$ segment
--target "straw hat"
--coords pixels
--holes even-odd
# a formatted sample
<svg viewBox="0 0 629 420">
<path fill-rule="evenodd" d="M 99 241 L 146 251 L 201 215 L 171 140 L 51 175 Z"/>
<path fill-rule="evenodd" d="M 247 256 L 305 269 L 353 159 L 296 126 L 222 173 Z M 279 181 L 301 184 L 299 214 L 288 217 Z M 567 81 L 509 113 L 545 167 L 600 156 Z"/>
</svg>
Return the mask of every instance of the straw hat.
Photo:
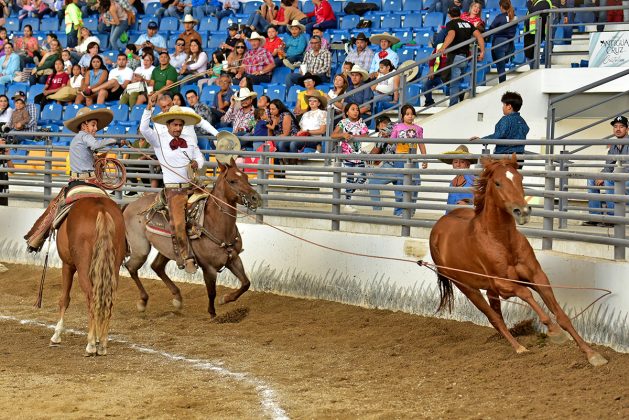
<svg viewBox="0 0 629 420">
<path fill-rule="evenodd" d="M 264 45 L 264 44 L 266 41 L 265 37 L 261 35 L 254 31 L 255 32 L 252 32 L 248 39 L 250 41 L 256 39 L 260 41 L 261 42 L 260 46 Z"/>
<path fill-rule="evenodd" d="M 391 34 L 387 32 L 383 32 L 385 33 L 372 35 L 370 38 L 371 43 L 374 44 L 379 44 L 382 39 L 389 41 L 391 45 L 394 45 L 400 42 L 400 39 Z"/>
<path fill-rule="evenodd" d="M 226 131 L 221 131 L 217 134 L 216 147 L 216 151 L 232 151 L 236 152 L 241 150 L 240 140 L 237 136 L 230 132 Z M 225 164 L 230 163 L 231 159 L 235 160 L 238 156 L 238 154 L 216 154 L 216 160 L 221 163 Z"/>
<path fill-rule="evenodd" d="M 305 98 L 307 102 L 310 98 L 316 98 L 320 103 L 319 109 L 321 109 L 325 110 L 327 106 L 327 98 L 323 97 L 318 91 L 313 94 L 305 94 Z"/>
<path fill-rule="evenodd" d="M 419 70 L 419 66 L 415 66 L 415 67 L 404 72 L 404 74 L 406 77 L 406 81 L 409 82 L 413 80 L 418 74 Z M 405 69 L 406 67 L 410 67 L 416 63 L 414 60 L 408 60 L 404 62 L 397 68 L 400 69 Z"/>
<path fill-rule="evenodd" d="M 302 86 L 304 86 L 304 82 L 309 79 L 313 81 L 315 85 L 317 85 L 321 83 L 321 78 L 318 76 L 309 72 L 306 72 L 305 74 L 298 79 L 297 83 Z"/>
<path fill-rule="evenodd" d="M 114 117 L 114 115 L 112 111 L 108 109 L 99 109 L 93 110 L 87 107 L 84 107 L 79 110 L 74 118 L 71 119 L 64 122 L 64 125 L 73 132 L 78 133 L 83 122 L 93 120 L 97 120 L 97 130 L 99 131 L 111 123 Z"/>
<path fill-rule="evenodd" d="M 303 33 L 306 29 L 306 27 L 297 20 L 292 20 L 290 24 L 288 25 L 289 29 L 291 27 L 299 27 Z"/>
<path fill-rule="evenodd" d="M 470 153 L 468 149 L 465 145 L 460 145 L 453 151 L 449 151 L 444 153 L 444 154 L 455 155 L 469 155 Z M 454 159 L 459 159 L 461 158 L 455 157 L 451 158 L 453 159 L 438 159 L 440 160 L 444 163 L 451 165 L 452 164 Z M 470 164 L 474 164 L 476 161 L 476 159 L 462 159 L 463 160 L 467 160 Z"/>
<path fill-rule="evenodd" d="M 195 113 L 185 110 L 175 104 L 174 106 L 171 106 L 168 112 L 163 112 L 153 117 L 152 118 L 152 122 L 166 125 L 168 121 L 176 119 L 184 121 L 184 126 L 193 126 L 197 124 L 201 121 L 201 117 Z"/>
<path fill-rule="evenodd" d="M 234 95 L 234 99 L 238 101 L 241 101 L 246 99 L 250 97 L 256 97 L 258 93 L 250 91 L 247 87 L 244 87 L 240 89 L 238 93 Z"/>
<path fill-rule="evenodd" d="M 199 23 L 199 21 L 189 14 L 186 14 L 184 18 L 181 22 L 184 23 L 194 23 L 195 25 Z"/>
<path fill-rule="evenodd" d="M 362 80 L 364 81 L 368 79 L 369 75 L 369 73 L 364 69 L 358 65 L 355 64 L 351 69 L 349 72 L 350 74 L 353 73 L 358 73 L 362 75 Z"/>
</svg>

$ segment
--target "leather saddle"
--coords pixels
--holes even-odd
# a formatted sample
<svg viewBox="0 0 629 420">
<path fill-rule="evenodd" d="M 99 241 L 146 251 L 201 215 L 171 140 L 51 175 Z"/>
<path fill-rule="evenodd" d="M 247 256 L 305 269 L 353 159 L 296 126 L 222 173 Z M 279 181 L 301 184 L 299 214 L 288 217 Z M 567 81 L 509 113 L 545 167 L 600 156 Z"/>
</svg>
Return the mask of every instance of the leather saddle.
<svg viewBox="0 0 629 420">
<path fill-rule="evenodd" d="M 144 214 L 147 231 L 161 236 L 172 237 L 172 233 L 169 220 L 169 214 L 164 189 L 157 196 L 152 204 L 140 214 Z M 210 193 L 198 193 L 196 192 L 188 197 L 186 212 L 186 220 L 187 234 L 189 239 L 198 239 L 202 234 L 200 229 L 203 225 L 204 209 Z"/>
<path fill-rule="evenodd" d="M 110 198 L 106 191 L 96 185 L 81 181 L 72 181 L 64 191 L 64 199 L 60 200 L 57 206 L 55 216 L 53 220 L 52 227 L 57 230 L 61 225 L 75 202 L 81 199 L 90 198 Z"/>
</svg>

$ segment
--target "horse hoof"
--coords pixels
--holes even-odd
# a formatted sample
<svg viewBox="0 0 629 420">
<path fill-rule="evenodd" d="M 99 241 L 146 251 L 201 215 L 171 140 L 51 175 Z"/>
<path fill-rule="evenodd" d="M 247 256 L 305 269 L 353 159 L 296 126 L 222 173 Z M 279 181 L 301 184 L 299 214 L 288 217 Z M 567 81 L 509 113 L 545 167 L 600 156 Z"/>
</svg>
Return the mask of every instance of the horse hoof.
<svg viewBox="0 0 629 420">
<path fill-rule="evenodd" d="M 52 340 L 50 340 L 49 345 L 49 347 L 60 347 L 61 343 L 61 341 L 57 342 L 55 342 Z"/>
<path fill-rule="evenodd" d="M 98 348 L 97 353 L 98 356 L 106 356 L 107 354 L 107 349 L 105 348 Z"/>
<path fill-rule="evenodd" d="M 142 301 L 139 301 L 136 305 L 138 311 L 141 312 L 145 312 L 146 308 L 146 302 Z"/>
<path fill-rule="evenodd" d="M 174 307 L 176 310 L 180 310 L 181 309 L 183 305 L 182 306 L 182 301 L 178 299 L 174 298 L 172 301 L 172 303 Z"/>
<path fill-rule="evenodd" d="M 98 354 L 97 353 L 96 351 L 92 352 L 86 350 L 84 354 L 85 357 L 94 357 Z"/>
<path fill-rule="evenodd" d="M 517 355 L 518 354 L 521 354 L 529 352 L 529 350 L 523 346 L 519 346 L 516 350 Z"/>
<path fill-rule="evenodd" d="M 589 363 L 593 366 L 595 366 L 595 367 L 604 365 L 608 363 L 607 359 L 606 359 L 598 353 L 596 352 L 589 357 L 588 358 Z"/>
<path fill-rule="evenodd" d="M 569 340 L 569 339 L 568 335 L 563 331 L 559 331 L 561 332 L 550 334 L 549 332 L 548 336 L 552 344 L 559 345 L 563 344 Z"/>
</svg>

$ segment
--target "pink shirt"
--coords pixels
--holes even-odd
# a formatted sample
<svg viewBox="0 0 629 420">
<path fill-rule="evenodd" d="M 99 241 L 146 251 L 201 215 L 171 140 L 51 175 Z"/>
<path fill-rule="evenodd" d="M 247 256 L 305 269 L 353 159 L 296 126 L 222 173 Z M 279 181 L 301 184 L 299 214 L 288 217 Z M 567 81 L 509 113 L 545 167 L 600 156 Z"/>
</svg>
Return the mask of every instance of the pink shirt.
<svg viewBox="0 0 629 420">
<path fill-rule="evenodd" d="M 246 73 L 250 74 L 254 74 L 256 72 L 262 71 L 265 67 L 274 62 L 273 58 L 270 52 L 263 48 L 264 47 L 260 47 L 254 50 L 250 50 L 246 52 L 242 62 Z"/>
<path fill-rule="evenodd" d="M 409 125 L 402 123 L 396 123 L 391 133 L 391 138 L 399 139 L 412 138 L 423 139 L 423 128 L 415 124 Z M 396 149 L 396 154 L 408 154 L 410 147 L 408 143 L 398 143 Z"/>
</svg>

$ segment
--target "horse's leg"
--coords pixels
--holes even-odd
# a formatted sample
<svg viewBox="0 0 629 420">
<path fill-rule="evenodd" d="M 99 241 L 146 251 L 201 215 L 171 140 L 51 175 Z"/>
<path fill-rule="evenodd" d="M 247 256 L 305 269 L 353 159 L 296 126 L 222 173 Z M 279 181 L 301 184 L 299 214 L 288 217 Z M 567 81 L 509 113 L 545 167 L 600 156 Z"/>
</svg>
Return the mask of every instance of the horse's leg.
<svg viewBox="0 0 629 420">
<path fill-rule="evenodd" d="M 96 334 L 97 326 L 91 308 L 93 304 L 93 298 L 92 283 L 89 274 L 89 268 L 85 265 L 89 266 L 89 262 L 83 264 L 77 267 L 77 273 L 80 286 L 86 296 L 86 300 L 88 315 L 88 329 L 87 344 L 85 352 L 85 356 L 95 356 L 97 351 L 96 342 Z"/>
<path fill-rule="evenodd" d="M 225 304 L 237 300 L 242 294 L 248 290 L 250 286 L 250 282 L 246 274 L 240 258 L 237 254 L 235 257 L 228 260 L 226 266 L 239 280 L 241 284 L 240 288 L 233 292 L 223 296 L 219 301 L 220 304 Z"/>
<path fill-rule="evenodd" d="M 209 301 L 208 306 L 208 312 L 213 319 L 216 315 L 215 305 L 216 291 L 216 282 L 217 272 L 215 268 L 211 265 L 199 259 L 198 261 L 203 273 L 204 283 L 205 283 Z"/>
<path fill-rule="evenodd" d="M 466 286 L 458 287 L 478 309 L 484 313 L 494 328 L 500 332 L 505 337 L 515 350 L 518 353 L 529 351 L 523 346 L 512 336 L 502 318 L 487 302 L 479 290 Z"/>
<path fill-rule="evenodd" d="M 148 257 L 150 250 L 150 246 L 145 243 L 139 243 L 137 248 L 133 246 L 136 244 L 131 244 L 131 250 L 132 252 L 128 261 L 124 264 L 131 276 L 140 292 L 140 300 L 137 304 L 138 311 L 143 312 L 145 311 L 149 296 L 148 295 L 140 280 L 138 273 L 139 270 L 143 265 Z"/>
<path fill-rule="evenodd" d="M 491 308 L 497 313 L 500 318 L 504 321 L 503 315 L 501 309 L 501 303 L 499 294 L 495 291 L 491 290 L 487 290 L 487 295 L 489 302 Z"/>
<path fill-rule="evenodd" d="M 72 287 L 73 279 L 76 269 L 73 265 L 64 262 L 62 266 L 62 293 L 59 300 L 59 308 L 60 318 L 55 328 L 54 333 L 50 340 L 50 345 L 55 346 L 61 344 L 61 336 L 64 326 L 64 316 L 70 302 L 70 292 Z"/>
<path fill-rule="evenodd" d="M 158 252 L 158 254 L 150 266 L 153 270 L 160 278 L 171 292 L 174 297 L 172 302 L 174 307 L 178 310 L 182 308 L 182 297 L 179 289 L 169 277 L 166 272 L 165 268 L 170 259 Z"/>
</svg>

